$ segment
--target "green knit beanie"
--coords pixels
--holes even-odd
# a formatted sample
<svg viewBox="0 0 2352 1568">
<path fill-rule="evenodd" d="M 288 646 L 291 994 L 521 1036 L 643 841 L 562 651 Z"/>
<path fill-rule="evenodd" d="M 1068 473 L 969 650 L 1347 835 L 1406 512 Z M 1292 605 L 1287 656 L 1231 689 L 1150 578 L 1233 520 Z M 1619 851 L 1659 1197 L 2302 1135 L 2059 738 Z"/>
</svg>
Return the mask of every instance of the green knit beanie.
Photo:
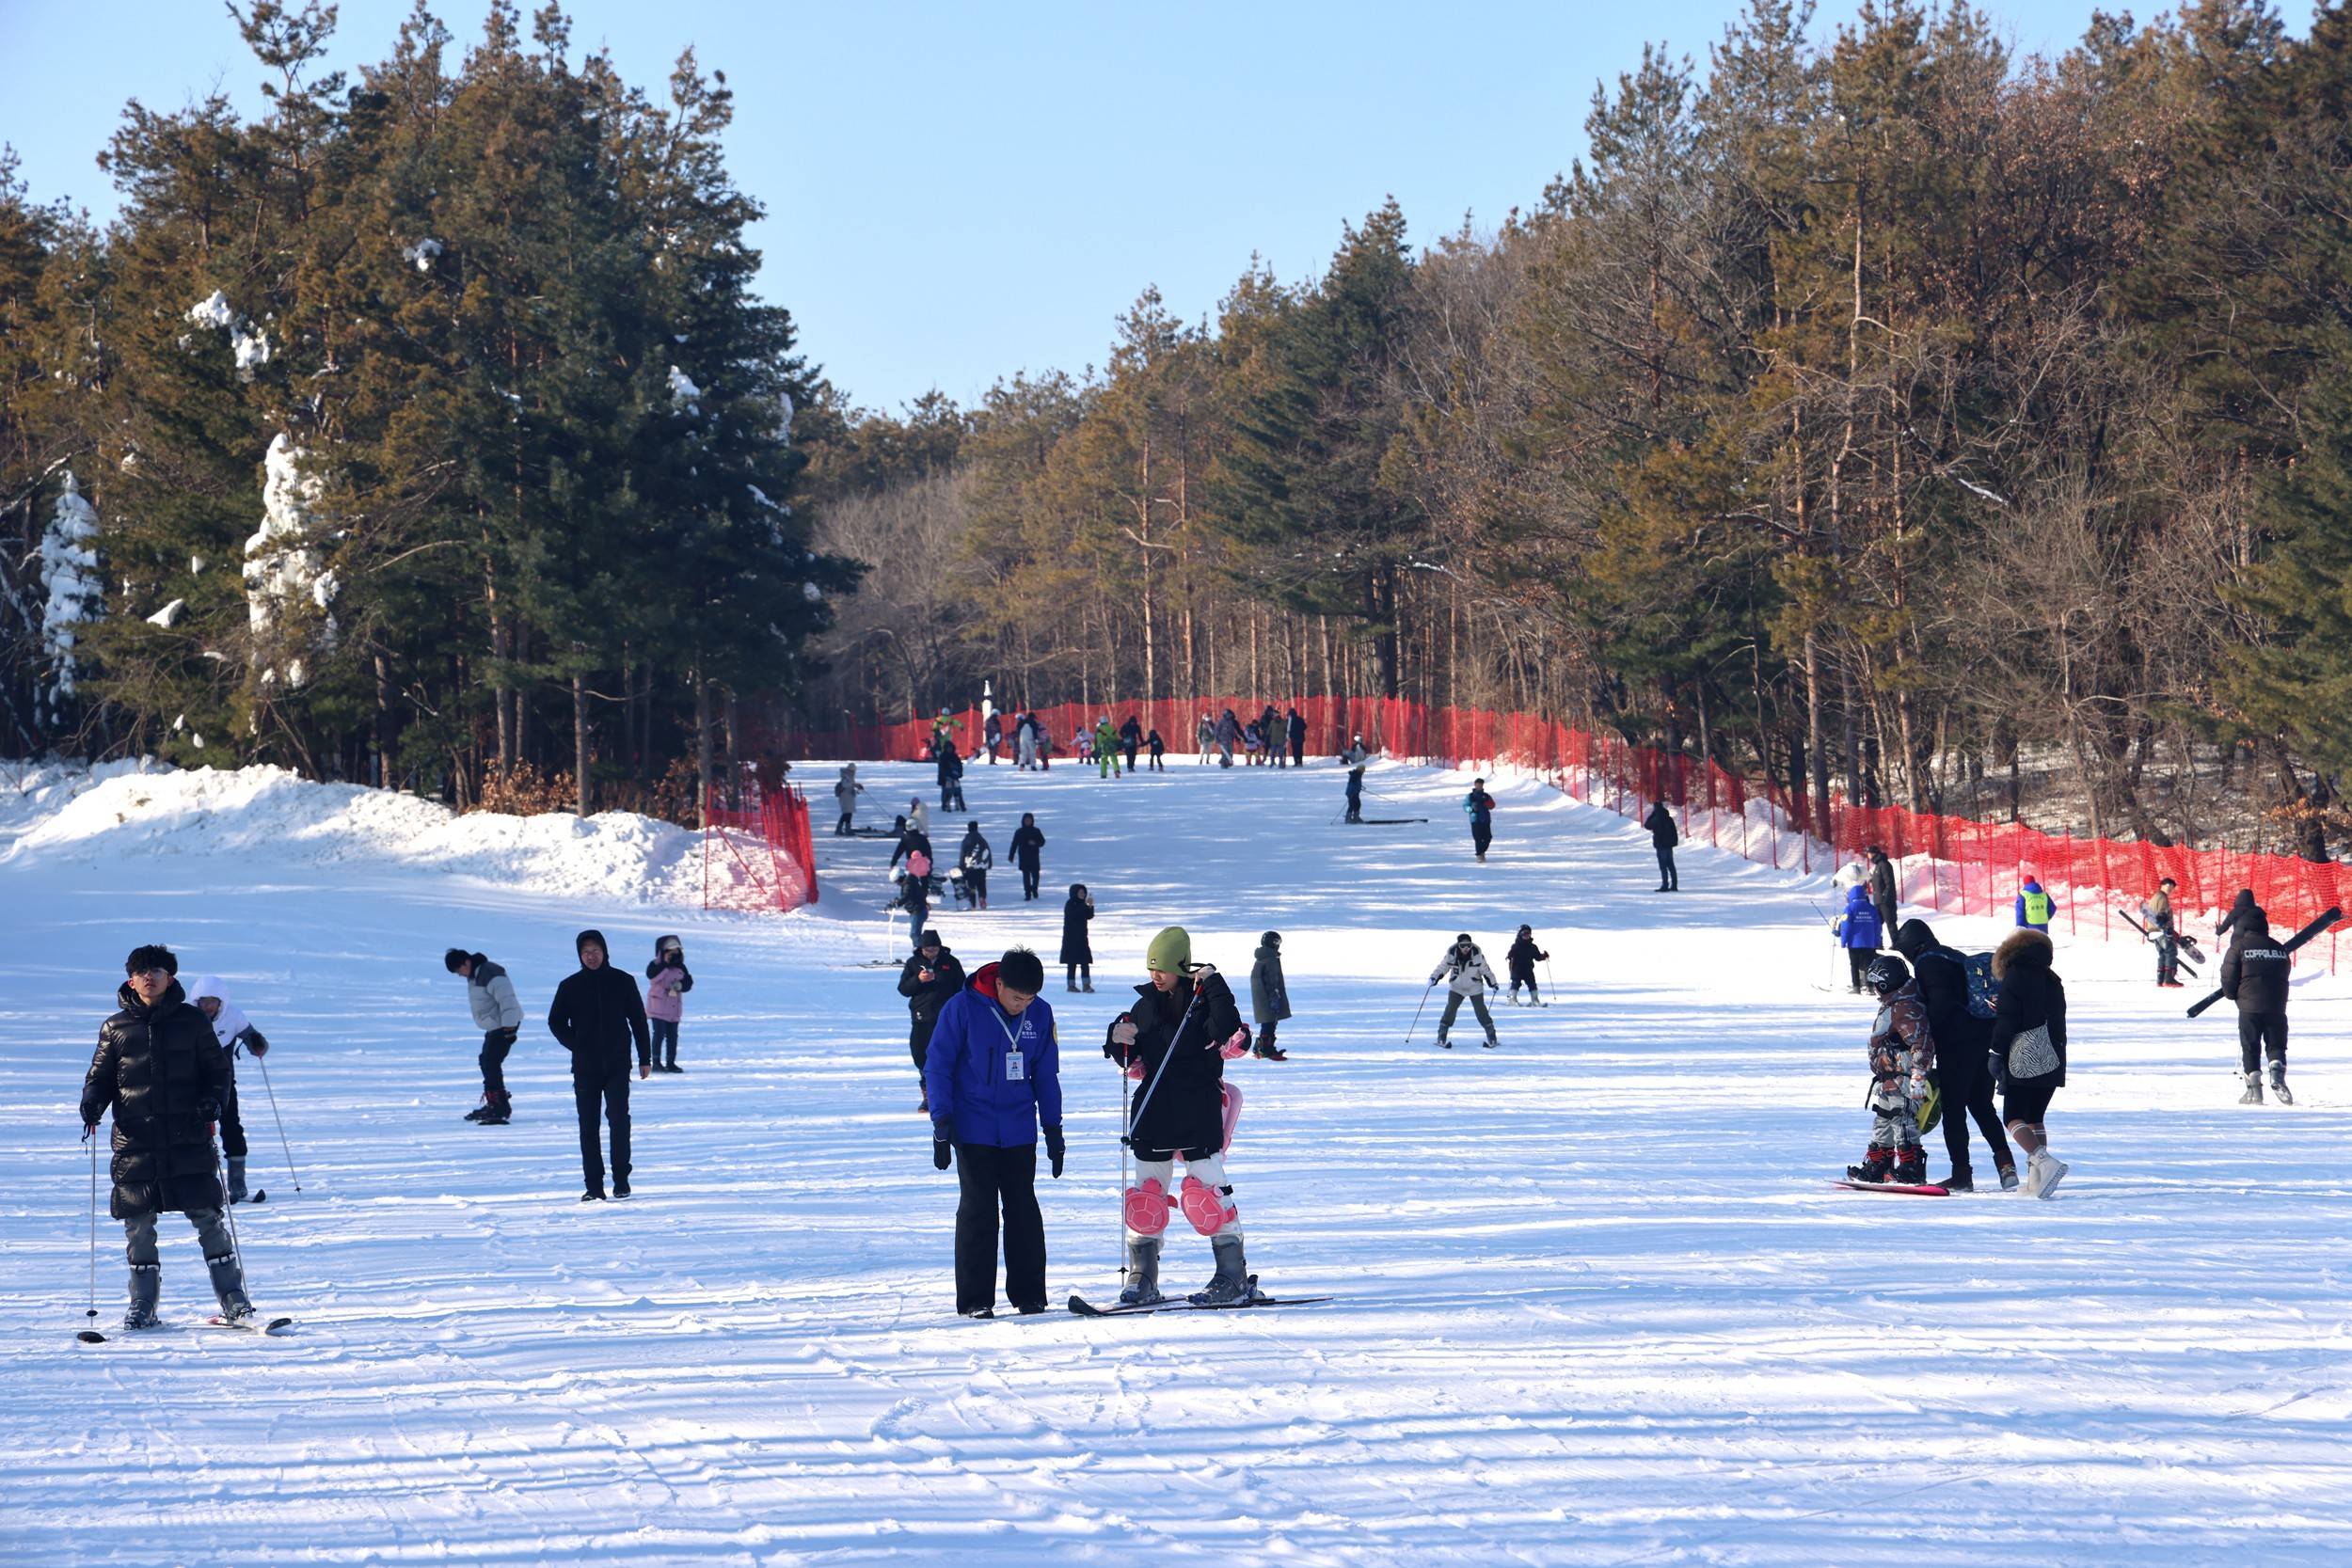
<svg viewBox="0 0 2352 1568">
<path fill-rule="evenodd" d="M 1182 927 L 1170 927 L 1163 930 L 1152 940 L 1147 951 L 1147 967 L 1153 971 L 1181 974 L 1188 971 L 1191 958 L 1190 938 Z"/>
</svg>

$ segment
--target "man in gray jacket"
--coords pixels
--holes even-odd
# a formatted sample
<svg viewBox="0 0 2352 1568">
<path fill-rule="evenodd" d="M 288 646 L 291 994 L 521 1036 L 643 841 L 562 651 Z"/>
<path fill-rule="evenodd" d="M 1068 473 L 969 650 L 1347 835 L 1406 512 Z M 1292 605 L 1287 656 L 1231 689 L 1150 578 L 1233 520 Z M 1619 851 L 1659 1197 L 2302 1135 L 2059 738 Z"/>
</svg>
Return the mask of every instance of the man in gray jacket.
<svg viewBox="0 0 2352 1568">
<path fill-rule="evenodd" d="M 485 1032 L 479 1061 L 484 1082 L 483 1102 L 465 1118 L 485 1125 L 506 1125 L 511 1118 L 511 1101 L 502 1076 L 502 1064 L 516 1041 L 523 1015 L 519 1001 L 505 970 L 480 954 L 453 947 L 445 952 L 445 969 L 468 981 L 467 994 L 474 1024 Z"/>
<path fill-rule="evenodd" d="M 1292 1016 L 1279 952 L 1281 938 L 1278 931 L 1266 931 L 1255 953 L 1250 980 L 1253 1020 L 1258 1026 L 1254 1053 L 1260 1058 L 1277 1061 L 1287 1060 L 1287 1053 L 1276 1044 L 1277 1024 Z"/>
</svg>

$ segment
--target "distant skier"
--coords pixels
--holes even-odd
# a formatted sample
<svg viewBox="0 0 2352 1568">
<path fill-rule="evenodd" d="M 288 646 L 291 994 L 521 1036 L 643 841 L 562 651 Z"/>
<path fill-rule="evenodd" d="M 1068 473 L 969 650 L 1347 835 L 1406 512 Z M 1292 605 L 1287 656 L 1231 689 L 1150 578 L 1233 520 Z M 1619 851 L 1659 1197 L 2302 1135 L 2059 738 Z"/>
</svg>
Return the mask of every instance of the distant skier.
<svg viewBox="0 0 2352 1568">
<path fill-rule="evenodd" d="M 1197 766 L 1206 766 L 1216 749 L 1216 727 L 1210 715 L 1202 713 L 1196 729 L 1196 738 L 1199 752 Z"/>
<path fill-rule="evenodd" d="M 1037 759 L 1037 733 L 1033 716 L 1025 712 L 1021 717 L 1016 727 L 1016 761 L 1019 770 L 1034 770 Z"/>
<path fill-rule="evenodd" d="M 1120 736 L 1112 725 L 1108 714 L 1104 714 L 1099 720 L 1094 732 L 1094 748 L 1100 778 L 1116 778 L 1120 776 Z"/>
<path fill-rule="evenodd" d="M 580 968 L 559 985 L 547 1017 L 548 1031 L 570 1053 L 585 1186 L 580 1202 L 604 1200 L 606 1165 L 601 1153 L 598 1119 L 600 1112 L 611 1129 L 612 1197 L 630 1196 L 629 1052 L 634 1044 L 638 1078 L 651 1076 L 651 1042 L 645 1010 L 634 977 L 608 964 L 608 948 L 600 932 L 589 928 L 575 937 Z"/>
<path fill-rule="evenodd" d="M 1264 705 L 1257 720 L 1261 736 L 1263 760 L 1269 766 L 1280 766 L 1283 760 L 1285 733 L 1282 721 L 1272 704 Z"/>
<path fill-rule="evenodd" d="M 1053 1178 L 1062 1176 L 1066 1155 L 1057 1030 L 1051 1008 L 1038 995 L 1044 975 L 1041 959 L 1026 948 L 1015 948 L 981 969 L 941 1007 L 923 1073 L 933 1123 L 933 1165 L 937 1169 L 958 1168 L 960 1193 L 954 1249 L 956 1310 L 966 1317 L 993 1316 L 996 1293 L 995 1270 L 1001 1212 L 1006 1299 L 1024 1316 L 1045 1310 L 1046 1248 L 1041 1215 L 1034 1189 L 1041 1126 Z"/>
<path fill-rule="evenodd" d="M 1307 722 L 1295 706 L 1287 710 L 1286 732 L 1291 766 L 1295 768 L 1303 767 L 1303 755 L 1308 731 Z"/>
<path fill-rule="evenodd" d="M 1009 842 L 1009 851 L 1021 874 L 1025 901 L 1034 900 L 1040 895 L 1041 852 L 1047 841 L 1036 824 L 1034 814 L 1024 812 L 1020 825 Z"/>
<path fill-rule="evenodd" d="M 1159 731 L 1155 727 L 1149 730 L 1146 738 L 1150 760 L 1150 771 L 1165 772 L 1164 758 L 1167 745 Z"/>
<path fill-rule="evenodd" d="M 1482 777 L 1474 779 L 1472 789 L 1464 800 L 1463 808 L 1469 819 L 1476 862 L 1484 863 L 1493 837 L 1492 820 L 1495 802 L 1493 797 L 1485 789 L 1485 781 Z"/>
<path fill-rule="evenodd" d="M 1257 766 L 1264 760 L 1262 731 L 1257 721 L 1253 720 L 1244 723 L 1242 734 L 1242 744 L 1246 766 Z"/>
<path fill-rule="evenodd" d="M 1352 736 L 1350 745 L 1341 753 L 1343 764 L 1352 768 L 1362 768 L 1377 752 L 1368 745 L 1360 735 Z"/>
<path fill-rule="evenodd" d="M 1094 738 L 1095 732 L 1081 721 L 1074 726 L 1074 738 L 1076 756 L 1081 766 L 1093 761 L 1095 752 Z"/>
<path fill-rule="evenodd" d="M 224 1323 L 242 1324 L 254 1316 L 235 1243 L 224 1219 L 225 1196 L 211 1130 L 229 1085 L 229 1060 L 205 1015 L 190 1004 L 176 978 L 177 958 L 163 945 L 141 945 L 125 959 L 126 981 L 117 991 L 119 1009 L 103 1024 L 80 1098 L 79 1112 L 86 1141 L 112 1113 L 109 1213 L 125 1225 L 130 1300 L 121 1326 L 135 1331 L 157 1326 L 161 1274 L 155 1221 L 160 1212 L 183 1212 L 196 1229 Z"/>
<path fill-rule="evenodd" d="M 1896 956 L 1874 956 L 1865 971 L 1866 986 L 1881 1002 L 1867 1047 L 1872 1084 L 1867 1104 L 1875 1118 L 1865 1164 L 1847 1167 L 1851 1180 L 1922 1185 L 1927 1178 L 1918 1121 L 1935 1055 L 1925 1004 L 1905 962 Z"/>
<path fill-rule="evenodd" d="M 1661 893 L 1678 891 L 1678 877 L 1674 853 L 1679 835 L 1673 815 L 1661 798 L 1643 819 L 1642 826 L 1651 832 L 1661 881 L 1656 891 Z"/>
<path fill-rule="evenodd" d="M 1450 991 L 1438 1029 L 1438 1044 L 1451 1050 L 1450 1032 L 1464 1001 L 1468 1000 L 1485 1032 L 1485 1048 L 1493 1049 L 1498 1043 L 1496 1025 L 1487 1006 L 1486 995 L 1498 986 L 1497 979 L 1470 933 L 1460 933 L 1430 977 L 1431 986 L 1445 982 Z"/>
<path fill-rule="evenodd" d="M 1907 919 L 1897 931 L 1894 945 L 1912 966 L 1927 1011 L 1937 1070 L 1935 1083 L 1941 1097 L 1943 1127 L 1952 1172 L 1943 1184 L 1954 1191 L 1973 1191 L 1968 1128 L 1972 1118 L 1993 1151 L 2002 1188 L 2012 1189 L 2018 1184 L 2012 1155 L 1994 1101 L 1994 1081 L 1987 1062 L 1992 1023 L 1971 1010 L 1966 962 L 1959 953 L 1939 943 L 1926 921 Z"/>
<path fill-rule="evenodd" d="M 248 1145 L 241 1120 L 234 1072 L 235 1059 L 241 1050 L 248 1050 L 257 1060 L 266 1053 L 269 1042 L 239 1008 L 227 1001 L 222 983 L 217 977 L 204 975 L 186 988 L 193 1004 L 206 1016 L 219 1043 L 228 1053 L 226 1089 L 220 1101 L 218 1129 L 227 1175 L 228 1201 L 232 1205 L 247 1201 L 246 1170 Z"/>
<path fill-rule="evenodd" d="M 2028 872 L 2015 901 L 2015 923 L 2017 927 L 2047 934 L 2056 907 L 2054 899 L 2045 892 L 2033 873 Z"/>
<path fill-rule="evenodd" d="M 965 763 L 959 750 L 952 742 L 946 747 L 942 759 L 946 779 L 943 788 L 942 811 L 961 813 L 968 810 L 962 784 L 965 770 Z"/>
<path fill-rule="evenodd" d="M 1189 1298 L 1197 1306 L 1229 1306 L 1255 1299 L 1255 1278 L 1248 1273 L 1242 1228 L 1222 1157 L 1228 1142 L 1228 1101 L 1222 1088 L 1223 1063 L 1247 1053 L 1250 1041 L 1230 989 L 1212 966 L 1192 964 L 1189 937 L 1184 928 L 1171 926 L 1153 938 L 1147 950 L 1148 983 L 1136 987 L 1136 1000 L 1107 1029 L 1104 1053 L 1139 1084 L 1127 1137 L 1137 1160 L 1136 1183 L 1123 1193 L 1129 1279 L 1120 1297 L 1122 1306 L 1161 1302 L 1158 1278 L 1162 1243 L 1171 1204 L 1210 1242 L 1216 1267 L 1211 1283 Z M 1176 1197 L 1170 1199 L 1174 1164 L 1182 1160 L 1188 1173 Z"/>
<path fill-rule="evenodd" d="M 1227 706 L 1217 720 L 1215 728 L 1215 739 L 1219 754 L 1219 767 L 1229 768 L 1232 766 L 1233 754 L 1241 740 L 1242 726 L 1232 708 Z"/>
<path fill-rule="evenodd" d="M 865 786 L 856 780 L 856 763 L 844 764 L 833 790 L 840 813 L 834 830 L 835 836 L 848 836 L 853 832 L 853 818 L 857 795 L 865 792 Z"/>
<path fill-rule="evenodd" d="M 1348 769 L 1344 789 L 1345 802 L 1344 821 L 1348 823 L 1362 823 L 1361 807 L 1365 768 L 1359 763 Z"/>
<path fill-rule="evenodd" d="M 1883 847 L 1873 844 L 1867 850 L 1869 868 L 1868 884 L 1872 900 L 1878 911 L 1883 931 L 1891 934 L 1899 925 L 1898 895 L 1894 869 Z"/>
<path fill-rule="evenodd" d="M 910 1052 L 920 1085 L 925 1079 L 928 1048 L 940 1012 L 948 999 L 963 988 L 966 978 L 961 963 L 944 943 L 937 929 L 925 929 L 919 935 L 916 950 L 903 963 L 898 988 L 899 994 L 908 999 L 911 1022 Z M 928 1113 L 930 1104 L 927 1086 L 919 1109 Z"/>
<path fill-rule="evenodd" d="M 1288 1060 L 1288 1054 L 1276 1044 L 1277 1025 L 1292 1016 L 1280 955 L 1281 937 L 1278 931 L 1265 931 L 1254 954 L 1250 981 L 1253 1020 L 1258 1028 L 1253 1051 L 1259 1058 L 1276 1061 Z"/>
<path fill-rule="evenodd" d="M 1032 720 L 1037 767 L 1040 771 L 1049 771 L 1052 747 L 1052 737 L 1049 722 L 1041 715 L 1032 714 Z"/>
<path fill-rule="evenodd" d="M 968 823 L 966 833 L 959 848 L 959 865 L 962 872 L 964 883 L 980 910 L 987 909 L 987 874 L 993 864 L 993 850 L 981 833 L 979 823 L 975 820 Z"/>
<path fill-rule="evenodd" d="M 1124 756 L 1127 774 L 1132 775 L 1136 771 L 1137 754 L 1144 742 L 1144 733 L 1136 715 L 1131 713 L 1118 730 L 1118 736 Z"/>
<path fill-rule="evenodd" d="M 2178 885 L 2173 878 L 2161 878 L 2156 891 L 2141 905 L 2150 938 L 2156 949 L 2156 986 L 2161 989 L 2180 989 L 2182 985 L 2178 978 L 2179 935 L 2171 895 Z"/>
<path fill-rule="evenodd" d="M 1090 970 L 1092 956 L 1088 927 L 1095 913 L 1094 900 L 1084 883 L 1073 883 L 1071 887 L 1063 913 L 1063 930 L 1058 957 L 1066 970 L 1066 991 L 1092 991 Z"/>
<path fill-rule="evenodd" d="M 506 1125 L 511 1118 L 512 1103 L 503 1079 L 502 1066 L 516 1039 L 525 1015 L 506 970 L 481 955 L 453 946 L 444 953 L 445 970 L 466 980 L 469 1007 L 475 1026 L 485 1031 L 478 1061 L 484 1086 L 481 1104 L 464 1119 L 485 1125 Z"/>
<path fill-rule="evenodd" d="M 997 766 L 1004 736 L 1002 717 L 997 711 L 992 710 L 985 719 L 983 728 L 983 740 L 990 766 Z"/>
<path fill-rule="evenodd" d="M 676 1060 L 684 994 L 693 989 L 694 980 L 684 960 L 681 940 L 672 933 L 657 939 L 655 958 L 646 965 L 644 1005 L 652 1038 L 654 1069 L 668 1073 L 683 1072 Z"/>
<path fill-rule="evenodd" d="M 2064 1085 L 2068 1043 L 2064 987 L 2052 968 L 2053 945 L 2045 932 L 2028 929 L 2012 932 L 1994 952 L 1993 969 L 1999 990 L 1989 1045 L 1991 1055 L 2002 1065 L 2006 1082 L 2002 1113 L 2010 1137 L 2028 1157 L 2024 1187 L 2026 1196 L 2048 1199 L 2070 1168 L 2050 1153 L 2044 1117 L 2055 1090 Z"/>
<path fill-rule="evenodd" d="M 1833 926 L 1833 935 L 1848 954 L 1851 993 L 1859 995 L 1865 989 L 1866 973 L 1882 947 L 1883 934 L 1880 913 L 1866 886 L 1858 884 L 1848 889 L 1846 907 Z"/>
<path fill-rule="evenodd" d="M 2240 1103 L 2262 1104 L 2264 1097 L 2261 1069 L 2265 1047 L 2269 1057 L 2271 1089 L 2282 1105 L 2294 1103 L 2284 1077 L 2288 1037 L 2287 1010 L 2292 972 L 2291 957 L 2270 933 L 2266 913 L 2258 907 L 2233 912 L 2233 940 L 2221 961 L 2218 983 L 2223 995 L 2237 1005 L 2244 1089 Z"/>
<path fill-rule="evenodd" d="M 1509 1000 L 1518 1006 L 1518 993 L 1522 984 L 1528 990 L 1531 1005 L 1541 1006 L 1542 1000 L 1535 974 L 1535 966 L 1538 961 L 1549 961 L 1549 953 L 1539 948 L 1529 925 L 1523 923 L 1518 929 L 1514 942 L 1506 953 L 1506 966 L 1509 975 Z"/>
</svg>

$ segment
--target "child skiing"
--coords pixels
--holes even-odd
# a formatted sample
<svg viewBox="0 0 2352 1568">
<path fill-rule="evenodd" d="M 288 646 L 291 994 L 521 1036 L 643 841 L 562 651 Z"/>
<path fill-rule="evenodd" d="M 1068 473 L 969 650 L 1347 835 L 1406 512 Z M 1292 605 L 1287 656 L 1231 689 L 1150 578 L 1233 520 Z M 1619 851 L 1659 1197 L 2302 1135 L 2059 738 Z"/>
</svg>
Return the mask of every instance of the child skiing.
<svg viewBox="0 0 2352 1568">
<path fill-rule="evenodd" d="M 1847 1167 L 1850 1180 L 1921 1186 L 1926 1181 L 1925 1158 L 1919 1132 L 1919 1112 L 1934 1063 L 1925 1001 L 1904 960 L 1892 955 L 1873 957 L 1865 973 L 1866 985 L 1882 1002 L 1869 1039 L 1868 1059 L 1873 1082 L 1867 1104 L 1875 1118 L 1865 1164 Z"/>
<path fill-rule="evenodd" d="M 241 1050 L 248 1050 L 257 1060 L 267 1053 L 268 1041 L 240 1009 L 227 1002 L 221 982 L 215 977 L 204 975 L 188 987 L 190 999 L 211 1021 L 216 1039 L 227 1052 L 227 1085 L 221 1101 L 218 1125 L 228 1180 L 228 1198 L 230 1205 L 248 1201 L 246 1175 L 248 1148 L 239 1112 L 234 1071 L 235 1058 Z M 264 1201 L 266 1194 L 253 1194 L 250 1201 Z"/>
<path fill-rule="evenodd" d="M 1493 797 L 1485 789 L 1485 781 L 1482 777 L 1474 779 L 1472 789 L 1464 800 L 1463 808 L 1470 822 L 1476 862 L 1484 863 L 1493 837 L 1492 816 L 1495 803 Z"/>
<path fill-rule="evenodd" d="M 1848 952 L 1851 993 L 1860 995 L 1865 990 L 1866 974 L 1871 960 L 1877 957 L 1883 938 L 1881 915 L 1866 882 L 1849 886 L 1844 911 L 1833 925 L 1833 936 Z"/>
<path fill-rule="evenodd" d="M 1483 954 L 1468 932 L 1460 933 L 1429 980 L 1433 987 L 1442 981 L 1449 985 L 1449 996 L 1438 1025 L 1438 1043 L 1442 1048 L 1451 1049 L 1450 1032 L 1464 1001 L 1469 1000 L 1486 1034 L 1485 1048 L 1493 1049 L 1498 1045 L 1496 1026 L 1486 1003 L 1486 994 L 1499 985 Z"/>
<path fill-rule="evenodd" d="M 653 1042 L 653 1069 L 672 1073 L 683 1072 L 676 1060 L 683 995 L 693 988 L 693 979 L 684 961 L 681 939 L 673 934 L 658 938 L 655 958 L 646 967 L 647 985 L 644 1001 Z"/>
<path fill-rule="evenodd" d="M 1529 991 L 1529 1006 L 1543 1006 L 1535 975 L 1535 963 L 1549 960 L 1549 953 L 1538 948 L 1529 925 L 1523 924 L 1518 927 L 1514 942 L 1506 953 L 1506 963 L 1510 979 L 1508 997 L 1515 1006 L 1520 1005 L 1518 994 L 1523 983 Z"/>
</svg>

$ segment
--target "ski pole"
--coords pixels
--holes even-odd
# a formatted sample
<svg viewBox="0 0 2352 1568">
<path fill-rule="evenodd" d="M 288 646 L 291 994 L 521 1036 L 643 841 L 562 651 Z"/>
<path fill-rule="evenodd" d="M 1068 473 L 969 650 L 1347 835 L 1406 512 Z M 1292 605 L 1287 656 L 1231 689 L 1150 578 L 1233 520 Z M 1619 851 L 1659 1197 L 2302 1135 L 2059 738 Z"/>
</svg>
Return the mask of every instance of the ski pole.
<svg viewBox="0 0 2352 1568">
<path fill-rule="evenodd" d="M 232 1254 L 235 1258 L 240 1276 L 244 1275 L 241 1245 L 234 1219 L 234 1204 L 228 1200 L 228 1182 L 223 1155 L 215 1145 L 215 1179 L 220 1182 L 223 1196 L 222 1212 L 226 1218 L 231 1241 Z"/>
<path fill-rule="evenodd" d="M 1425 991 L 1403 1043 L 1408 1045 L 1418 1026 L 1419 1020 L 1424 1010 L 1429 997 L 1434 991 L 1437 982 L 1432 980 Z"/>
<path fill-rule="evenodd" d="M 1128 1281 L 1127 1250 L 1125 1244 L 1125 1222 L 1124 1212 L 1125 1195 L 1129 1186 L 1127 1169 L 1130 1148 L 1127 1138 L 1122 1137 L 1120 1147 L 1120 1192 L 1121 1207 L 1119 1240 L 1119 1273 L 1123 1287 Z M 1132 1082 L 1123 1060 L 1118 1066 L 1122 1086 L 1122 1127 L 1126 1126 L 1132 1092 Z"/>
<path fill-rule="evenodd" d="M 1553 981 L 1552 973 L 1548 957 L 1544 959 L 1548 994 L 1556 994 L 1556 986 Z"/>
<path fill-rule="evenodd" d="M 95 1304 L 96 1215 L 97 1187 L 97 1146 L 94 1128 L 85 1127 L 84 1141 L 89 1146 L 90 1155 L 89 1220 L 89 1270 L 88 1303 L 86 1313 L 86 1322 L 93 1324 L 98 1314 Z M 76 1338 L 85 1342 L 103 1343 L 106 1338 L 92 1326 L 87 1326 Z"/>
<path fill-rule="evenodd" d="M 1148 1107 L 1169 1062 L 1174 1058 L 1184 1030 L 1200 1000 L 1202 986 L 1198 976 L 1203 971 L 1214 974 L 1211 966 L 1203 965 L 1195 971 L 1194 993 L 1177 1025 L 1159 1068 L 1155 1071 L 1141 1101 L 1136 1105 L 1132 1118 L 1126 1124 L 1122 1137 L 1122 1145 L 1131 1144 L 1136 1124 Z"/>
<path fill-rule="evenodd" d="M 282 1122 L 277 1107 L 264 1059 L 258 1053 L 250 1058 L 261 1070 L 264 1083 L 265 1094 L 269 1099 L 274 1119 L 280 1133 L 281 1148 L 285 1154 L 290 1175 L 293 1179 L 295 1192 L 300 1193 L 302 1189 Z"/>
</svg>

